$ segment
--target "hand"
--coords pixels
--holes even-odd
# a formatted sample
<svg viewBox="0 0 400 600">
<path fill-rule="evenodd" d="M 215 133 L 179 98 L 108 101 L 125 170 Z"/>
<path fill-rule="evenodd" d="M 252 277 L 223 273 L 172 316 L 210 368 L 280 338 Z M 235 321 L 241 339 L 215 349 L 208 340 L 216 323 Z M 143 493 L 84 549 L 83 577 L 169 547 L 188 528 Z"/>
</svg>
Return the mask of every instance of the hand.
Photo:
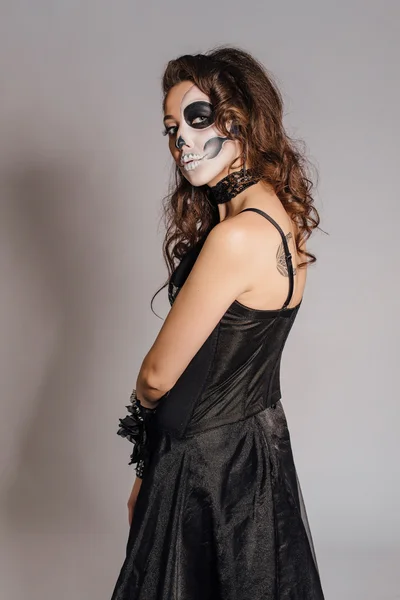
<svg viewBox="0 0 400 600">
<path fill-rule="evenodd" d="M 133 515 L 133 513 L 135 506 L 138 494 L 140 490 L 142 479 L 138 477 L 136 477 L 132 489 L 127 505 L 128 507 L 128 518 L 129 526 L 131 526 Z"/>
</svg>

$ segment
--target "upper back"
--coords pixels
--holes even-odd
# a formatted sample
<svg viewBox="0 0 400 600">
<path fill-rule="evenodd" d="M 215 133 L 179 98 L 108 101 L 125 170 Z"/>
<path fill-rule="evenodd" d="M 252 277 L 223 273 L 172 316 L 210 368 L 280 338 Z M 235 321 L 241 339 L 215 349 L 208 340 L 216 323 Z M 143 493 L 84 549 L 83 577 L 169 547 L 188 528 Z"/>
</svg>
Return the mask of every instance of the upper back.
<svg viewBox="0 0 400 600">
<path fill-rule="evenodd" d="M 253 246 L 251 250 L 252 259 L 249 263 L 250 277 L 254 283 L 251 290 L 245 292 L 237 298 L 238 302 L 251 308 L 263 310 L 273 310 L 280 309 L 290 289 L 290 297 L 287 306 L 290 308 L 298 305 L 303 296 L 306 280 L 307 268 L 298 269 L 298 264 L 303 261 L 304 254 L 297 251 L 295 242 L 296 226 L 286 213 L 282 218 L 282 212 L 274 218 L 262 209 L 255 207 L 246 207 L 237 214 L 245 214 L 250 222 L 248 227 L 252 227 L 252 240 Z M 278 224 L 278 218 L 282 224 Z M 302 249 L 303 253 L 305 249 L 303 245 Z"/>
</svg>

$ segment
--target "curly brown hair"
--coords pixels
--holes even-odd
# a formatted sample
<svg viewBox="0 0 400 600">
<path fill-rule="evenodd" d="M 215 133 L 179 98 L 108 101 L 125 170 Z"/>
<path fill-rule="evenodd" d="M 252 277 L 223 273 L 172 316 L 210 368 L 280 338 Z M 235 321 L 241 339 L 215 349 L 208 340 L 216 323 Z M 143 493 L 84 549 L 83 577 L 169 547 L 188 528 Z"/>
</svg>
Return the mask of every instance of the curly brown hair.
<svg viewBox="0 0 400 600">
<path fill-rule="evenodd" d="M 172 87 L 184 81 L 192 81 L 201 91 L 209 96 L 214 109 L 215 125 L 225 136 L 232 136 L 226 125 L 231 120 L 236 125 L 234 138 L 238 139 L 253 173 L 260 176 L 273 189 L 296 226 L 295 242 L 297 250 L 311 259 L 296 265 L 301 268 L 317 261 L 316 257 L 301 247 L 321 221 L 318 212 L 313 205 L 314 200 L 311 194 L 313 182 L 308 176 L 311 164 L 299 147 L 299 143 L 288 136 L 283 125 L 283 99 L 278 87 L 265 67 L 247 52 L 237 47 L 221 45 L 204 54 L 184 55 L 169 61 L 162 76 L 163 104 L 164 109 L 167 95 Z M 175 162 L 168 195 L 163 199 L 163 213 L 166 231 L 163 247 L 163 254 L 168 270 L 168 279 L 155 293 L 152 299 L 166 286 L 175 267 L 175 259 L 179 260 L 216 224 L 218 215 L 208 197 L 208 185 L 193 187 L 182 174 Z"/>
</svg>

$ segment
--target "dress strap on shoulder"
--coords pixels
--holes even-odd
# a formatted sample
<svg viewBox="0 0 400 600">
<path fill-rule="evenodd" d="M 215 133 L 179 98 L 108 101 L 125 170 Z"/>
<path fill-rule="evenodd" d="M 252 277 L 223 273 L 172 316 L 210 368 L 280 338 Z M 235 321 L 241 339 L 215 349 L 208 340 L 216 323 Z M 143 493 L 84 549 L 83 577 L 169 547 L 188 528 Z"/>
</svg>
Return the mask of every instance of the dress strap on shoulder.
<svg viewBox="0 0 400 600">
<path fill-rule="evenodd" d="M 278 230 L 281 236 L 284 248 L 284 252 L 289 278 L 289 289 L 287 298 L 284 303 L 280 310 L 285 309 L 289 303 L 292 297 L 294 288 L 294 279 L 292 259 L 292 255 L 291 255 L 286 237 L 282 229 L 278 223 L 269 215 L 260 209 L 253 207 L 248 207 L 238 212 L 254 211 L 262 215 L 274 225 Z"/>
</svg>

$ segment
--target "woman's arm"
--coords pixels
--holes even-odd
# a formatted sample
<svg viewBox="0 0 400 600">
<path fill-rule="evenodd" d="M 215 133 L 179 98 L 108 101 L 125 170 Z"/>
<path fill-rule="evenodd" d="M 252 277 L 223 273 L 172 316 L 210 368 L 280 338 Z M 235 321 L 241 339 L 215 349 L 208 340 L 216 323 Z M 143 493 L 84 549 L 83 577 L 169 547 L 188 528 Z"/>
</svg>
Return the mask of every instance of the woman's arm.
<svg viewBox="0 0 400 600">
<path fill-rule="evenodd" d="M 138 399 L 146 408 L 154 408 L 160 398 L 170 390 L 208 337 L 233 301 L 241 294 L 251 288 L 251 258 L 257 250 L 251 228 L 243 215 L 234 218 L 225 220 L 218 224 L 211 230 L 187 279 L 177 295 L 160 331 L 155 341 L 143 361 L 136 383 L 136 391 Z"/>
<path fill-rule="evenodd" d="M 136 395 L 142 405 L 146 408 L 155 408 L 160 398 L 170 390 L 164 390 L 157 388 L 152 387 L 146 383 L 147 379 L 143 369 L 143 362 L 142 366 L 139 372 L 135 387 L 136 391 Z"/>
</svg>

